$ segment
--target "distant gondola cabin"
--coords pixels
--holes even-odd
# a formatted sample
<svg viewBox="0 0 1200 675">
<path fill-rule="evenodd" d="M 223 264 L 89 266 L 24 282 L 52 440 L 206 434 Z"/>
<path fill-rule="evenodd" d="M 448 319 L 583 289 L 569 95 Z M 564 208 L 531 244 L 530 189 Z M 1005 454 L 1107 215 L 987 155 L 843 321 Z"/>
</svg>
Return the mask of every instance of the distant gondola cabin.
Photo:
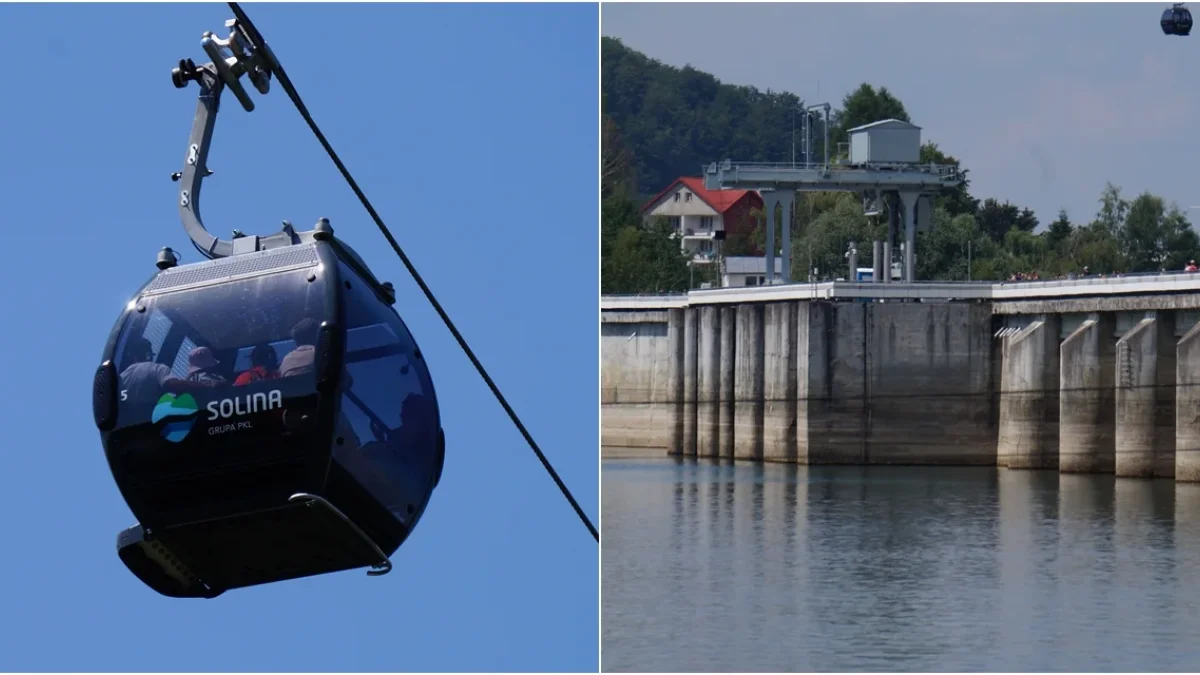
<svg viewBox="0 0 1200 675">
<path fill-rule="evenodd" d="M 1161 20 L 1161 26 L 1165 35 L 1174 35 L 1185 36 L 1189 35 L 1193 24 L 1192 17 L 1189 10 L 1182 4 L 1175 4 L 1163 12 Z"/>
</svg>

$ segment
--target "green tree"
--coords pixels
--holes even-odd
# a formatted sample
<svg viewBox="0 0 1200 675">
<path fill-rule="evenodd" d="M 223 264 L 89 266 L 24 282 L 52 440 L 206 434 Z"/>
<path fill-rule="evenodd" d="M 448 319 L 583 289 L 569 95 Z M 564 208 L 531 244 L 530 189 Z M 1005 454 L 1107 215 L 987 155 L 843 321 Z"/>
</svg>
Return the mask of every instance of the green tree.
<svg viewBox="0 0 1200 675">
<path fill-rule="evenodd" d="M 1057 219 L 1050 224 L 1045 234 L 1048 248 L 1052 251 L 1059 252 L 1063 244 L 1071 235 L 1073 231 L 1073 227 L 1065 209 L 1060 209 Z"/>
<path fill-rule="evenodd" d="M 870 242 L 884 238 L 887 225 L 864 215 L 862 205 L 857 196 L 851 193 L 838 193 L 834 207 L 824 211 L 809 223 L 800 236 L 793 239 L 792 252 L 792 279 L 807 279 L 807 269 L 816 268 L 821 279 L 844 277 L 848 274 L 846 255 L 850 241 L 855 241 L 858 246 L 860 260 L 870 261 Z"/>
<path fill-rule="evenodd" d="M 920 162 L 926 164 L 935 164 L 953 166 L 958 168 L 963 180 L 961 184 L 950 190 L 945 191 L 935 199 L 935 208 L 942 208 L 952 217 L 964 214 L 975 215 L 979 207 L 979 201 L 969 194 L 970 179 L 966 177 L 970 170 L 962 168 L 959 159 L 942 152 L 936 143 L 926 142 L 920 148 Z"/>
<path fill-rule="evenodd" d="M 1122 228 L 1130 206 L 1129 202 L 1121 198 L 1121 189 L 1110 182 L 1103 188 L 1100 199 L 1101 207 L 1093 224 L 1102 229 L 1111 237 L 1117 237 Z"/>
<path fill-rule="evenodd" d="M 1167 255 L 1167 231 L 1164 220 L 1166 209 L 1162 199 L 1145 191 L 1130 203 L 1118 235 L 1118 240 L 1124 253 L 1127 272 L 1145 272 L 1161 270 Z"/>
<path fill-rule="evenodd" d="M 606 201 L 602 207 L 602 234 L 601 285 L 602 293 L 647 293 L 681 291 L 688 289 L 691 277 L 687 257 L 682 251 L 671 225 L 663 219 L 658 219 L 647 228 L 627 219 L 631 211 L 636 214 L 636 208 L 630 209 L 631 201 L 618 197 Z"/>
<path fill-rule="evenodd" d="M 834 117 L 831 142 L 837 143 L 846 142 L 848 138 L 848 130 L 860 126 L 881 120 L 894 119 L 906 122 L 911 122 L 903 103 L 884 86 L 877 89 L 867 83 L 861 83 L 859 87 L 845 96 L 842 103 L 842 108 Z"/>
<path fill-rule="evenodd" d="M 1161 197 L 1144 192 L 1129 203 L 1118 237 L 1125 259 L 1126 270 L 1132 272 L 1149 272 L 1167 269 L 1181 269 L 1186 262 L 1195 256 L 1197 237 L 1183 213 L 1173 204 L 1168 208 Z"/>
<path fill-rule="evenodd" d="M 601 192 L 603 196 L 601 215 L 601 288 L 603 293 L 633 293 L 687 290 L 691 277 L 685 256 L 670 224 L 660 218 L 649 227 L 644 226 L 640 210 L 632 195 L 631 155 L 622 145 L 613 125 L 606 131 L 602 128 Z"/>
<path fill-rule="evenodd" d="M 1188 262 L 1200 256 L 1200 238 L 1182 210 L 1177 205 L 1172 204 L 1165 215 L 1163 227 L 1165 231 L 1166 249 L 1166 257 L 1163 264 L 1167 270 L 1182 270 Z"/>
<path fill-rule="evenodd" d="M 1046 239 L 1030 231 L 1014 227 L 1006 233 L 1003 244 L 1004 250 L 1007 255 L 1010 265 L 1010 271 L 1029 274 L 1035 272 L 1039 275 L 1044 271 L 1047 264 L 1052 262 L 1048 257 L 1048 249 Z"/>
<path fill-rule="evenodd" d="M 1002 243 L 1009 231 L 1014 228 L 1024 232 L 1031 232 L 1035 230 L 1038 224 L 1038 220 L 1029 208 L 1021 208 L 1008 202 L 1000 203 L 996 199 L 988 198 L 982 202 L 975 215 L 980 228 L 995 242 Z"/>
<path fill-rule="evenodd" d="M 1086 267 L 1090 274 L 1108 274 L 1122 269 L 1124 265 L 1124 257 L 1121 252 L 1119 242 L 1102 223 L 1094 222 L 1088 226 L 1075 229 L 1067 241 L 1065 246 L 1066 259 L 1061 261 L 1065 272 L 1081 273 Z"/>
<path fill-rule="evenodd" d="M 601 130 L 601 198 L 606 199 L 619 193 L 630 196 L 636 195 L 636 178 L 630 152 L 621 137 L 615 122 L 607 114 L 603 114 Z"/>
<path fill-rule="evenodd" d="M 934 227 L 931 231 L 918 233 L 918 243 L 917 273 L 919 278 L 938 280 L 967 280 L 970 266 L 971 278 L 980 279 L 980 273 L 989 271 L 979 266 L 980 261 L 986 261 L 994 257 L 996 247 L 979 228 L 974 217 L 968 214 L 951 215 L 945 208 L 936 208 L 933 215 Z"/>
<path fill-rule="evenodd" d="M 729 157 L 744 161 L 788 161 L 791 156 L 794 123 L 798 133 L 800 121 L 796 113 L 803 101 L 791 93 L 763 92 L 755 88 L 723 84 L 713 76 L 688 66 L 683 68 L 667 66 L 623 45 L 619 40 L 606 37 L 601 39 L 601 81 L 604 109 L 622 133 L 635 159 L 637 187 L 650 195 L 681 175 L 698 175 L 703 165 Z"/>
</svg>

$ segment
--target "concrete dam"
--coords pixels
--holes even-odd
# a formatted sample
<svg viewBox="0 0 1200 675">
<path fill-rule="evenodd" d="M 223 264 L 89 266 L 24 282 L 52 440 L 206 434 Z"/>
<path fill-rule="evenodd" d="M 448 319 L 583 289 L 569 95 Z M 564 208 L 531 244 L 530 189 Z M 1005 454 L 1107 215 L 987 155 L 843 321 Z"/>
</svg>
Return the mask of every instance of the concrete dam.
<svg viewBox="0 0 1200 675">
<path fill-rule="evenodd" d="M 1166 274 L 1062 281 L 1005 283 L 829 283 L 710 289 L 669 296 L 604 296 L 601 300 L 601 446 L 645 453 L 816 464 L 909 464 L 986 465 L 1200 481 L 1200 274 Z"/>
</svg>

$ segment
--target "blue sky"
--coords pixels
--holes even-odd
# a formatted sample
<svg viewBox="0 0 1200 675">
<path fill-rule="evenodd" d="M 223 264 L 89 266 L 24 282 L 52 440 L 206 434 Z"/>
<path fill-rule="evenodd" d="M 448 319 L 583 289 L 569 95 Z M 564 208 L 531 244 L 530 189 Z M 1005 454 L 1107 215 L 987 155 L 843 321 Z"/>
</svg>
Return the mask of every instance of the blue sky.
<svg viewBox="0 0 1200 675">
<path fill-rule="evenodd" d="M 432 367 L 448 441 L 445 474 L 416 532 L 396 554 L 393 574 L 373 580 L 360 570 L 231 592 L 212 602 L 158 597 L 129 574 L 115 554 L 115 534 L 134 522 L 110 476 L 90 413 L 90 385 L 106 337 L 124 302 L 153 272 L 157 249 L 171 245 L 190 263 L 198 259 L 179 223 L 170 173 L 181 170 L 198 89 L 174 90 L 168 72 L 184 56 L 202 63 L 201 32 L 222 32 L 229 10 L 222 4 L 0 5 L 10 58 L 0 116 L 0 190 L 8 257 L 0 272 L 10 302 L 0 344 L 8 357 L 6 384 L 0 390 L 8 479 L 0 497 L 8 552 L 0 557 L 0 670 L 116 671 L 595 670 L 598 665 L 598 549 L 278 87 L 248 115 L 226 94 L 208 164 L 216 173 L 204 185 L 203 214 L 213 232 L 274 233 L 283 218 L 306 230 L 322 215 L 371 264 L 377 276 L 396 283 L 399 309 Z M 598 518 L 597 283 L 597 10 L 596 6 L 326 5 L 246 4 L 323 130 L 592 519 Z"/>
<path fill-rule="evenodd" d="M 1010 200 L 1033 209 L 1045 224 L 1064 206 L 1076 223 L 1093 219 L 1105 180 L 1117 184 L 1130 196 L 1146 189 L 1184 207 L 1200 204 L 1200 189 L 1193 177 L 1200 141 L 1193 125 L 1200 107 L 1200 32 L 1187 38 L 1163 36 L 1157 22 L 1167 2 L 1154 3 L 902 3 L 694 4 L 607 4 L 602 9 L 602 34 L 622 38 L 627 45 L 673 66 L 691 65 L 726 82 L 795 93 L 812 103 L 828 101 L 839 107 L 843 96 L 863 81 L 888 88 L 901 99 L 926 140 L 932 140 L 970 169 L 972 195 Z"/>
</svg>

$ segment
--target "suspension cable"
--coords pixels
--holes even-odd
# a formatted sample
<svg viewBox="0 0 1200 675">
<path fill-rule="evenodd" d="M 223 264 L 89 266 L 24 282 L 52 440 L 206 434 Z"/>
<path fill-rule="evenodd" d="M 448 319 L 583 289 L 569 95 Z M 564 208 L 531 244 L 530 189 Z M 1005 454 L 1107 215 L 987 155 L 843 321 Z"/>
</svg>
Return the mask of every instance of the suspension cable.
<svg viewBox="0 0 1200 675">
<path fill-rule="evenodd" d="M 597 530 L 514 411 L 411 262 L 314 121 L 277 59 L 272 58 L 272 68 L 277 80 L 348 183 L 400 259 L 512 421 L 593 537 L 598 543 L 599 535 Z M 237 19 L 252 41 L 265 48 L 266 43 L 249 18 L 236 2 L 227 2 Z"/>
</svg>

